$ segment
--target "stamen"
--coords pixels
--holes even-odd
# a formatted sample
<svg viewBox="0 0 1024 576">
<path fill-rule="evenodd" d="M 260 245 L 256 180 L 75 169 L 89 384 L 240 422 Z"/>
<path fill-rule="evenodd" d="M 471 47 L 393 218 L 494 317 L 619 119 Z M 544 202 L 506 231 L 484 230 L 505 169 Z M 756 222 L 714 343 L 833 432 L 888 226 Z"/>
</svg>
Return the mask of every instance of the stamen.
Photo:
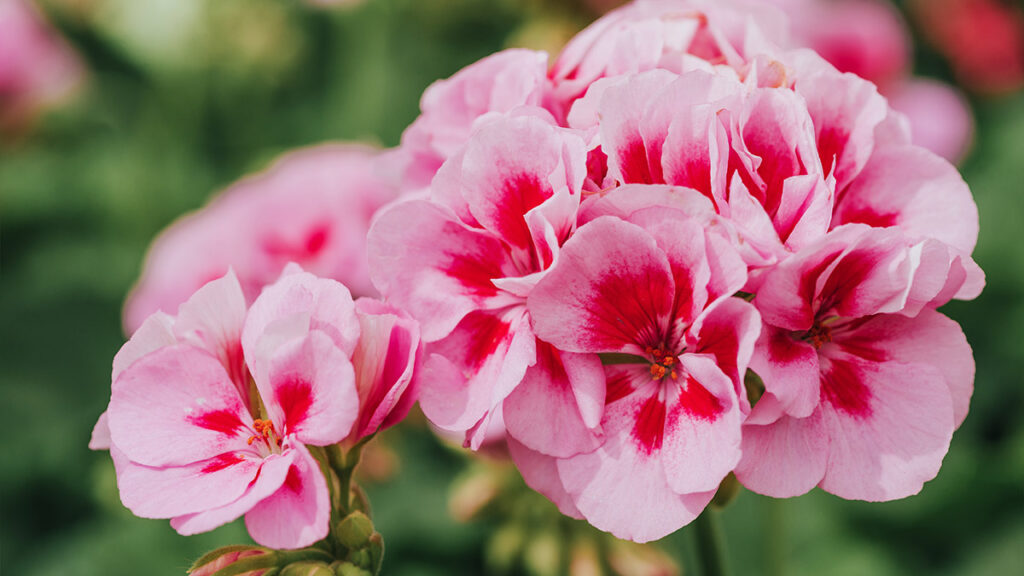
<svg viewBox="0 0 1024 576">
<path fill-rule="evenodd" d="M 253 424 L 254 428 L 257 433 L 247 440 L 247 444 L 251 446 L 256 441 L 260 440 L 268 443 L 272 437 L 274 441 L 280 447 L 281 442 L 277 435 L 271 420 L 255 419 Z"/>
</svg>

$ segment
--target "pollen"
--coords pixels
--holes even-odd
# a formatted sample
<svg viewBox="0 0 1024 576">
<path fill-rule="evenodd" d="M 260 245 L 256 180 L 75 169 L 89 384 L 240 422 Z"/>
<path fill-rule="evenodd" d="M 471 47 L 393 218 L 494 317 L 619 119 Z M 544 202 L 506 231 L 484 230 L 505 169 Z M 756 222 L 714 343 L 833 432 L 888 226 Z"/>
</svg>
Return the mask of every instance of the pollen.
<svg viewBox="0 0 1024 576">
<path fill-rule="evenodd" d="M 251 446 L 254 442 L 259 441 L 265 442 L 269 445 L 271 438 L 280 447 L 280 440 L 277 435 L 271 420 L 256 419 L 254 422 L 254 427 L 256 434 L 251 436 L 246 443 Z"/>
<path fill-rule="evenodd" d="M 667 374 L 674 380 L 678 379 L 677 371 L 673 368 L 678 362 L 676 355 L 670 353 L 660 348 L 655 348 L 648 346 L 645 351 L 652 359 L 650 370 L 653 380 L 662 380 Z"/>
</svg>

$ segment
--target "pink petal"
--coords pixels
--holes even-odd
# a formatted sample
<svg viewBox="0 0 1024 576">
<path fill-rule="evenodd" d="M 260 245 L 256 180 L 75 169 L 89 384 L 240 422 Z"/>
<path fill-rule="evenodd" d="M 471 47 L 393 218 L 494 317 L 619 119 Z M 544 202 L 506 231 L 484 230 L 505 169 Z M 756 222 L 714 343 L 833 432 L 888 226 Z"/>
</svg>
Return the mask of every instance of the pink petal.
<svg viewBox="0 0 1024 576">
<path fill-rule="evenodd" d="M 893 500 L 916 494 L 927 480 L 934 478 L 948 449 L 954 427 L 953 408 L 948 387 L 937 369 L 925 364 L 906 364 L 894 362 L 871 362 L 848 356 L 835 356 L 822 364 L 822 412 L 825 429 L 831 441 L 828 465 L 821 488 L 842 498 L 875 501 Z"/>
<path fill-rule="evenodd" d="M 978 212 L 969 189 L 955 168 L 943 159 L 919 147 L 906 146 L 902 147 L 888 147 L 873 154 L 861 173 L 837 203 L 833 226 L 853 222 L 861 222 L 876 227 L 899 226 L 912 239 L 933 238 L 946 243 L 965 254 L 970 254 L 975 247 L 978 233 Z"/>
<path fill-rule="evenodd" d="M 171 526 L 182 535 L 192 535 L 208 531 L 238 518 L 250 511 L 254 506 L 280 489 L 285 482 L 296 458 L 295 450 L 287 450 L 280 454 L 272 454 L 263 459 L 253 480 L 238 498 L 222 506 L 195 513 L 177 516 L 171 519 Z"/>
<path fill-rule="evenodd" d="M 898 84 L 891 90 L 887 92 L 890 104 L 895 109 L 907 115 L 912 127 L 914 144 L 925 148 L 955 164 L 963 159 L 971 143 L 974 131 L 974 122 L 969 105 L 963 95 L 953 87 L 937 81 L 921 78 L 914 78 Z"/>
<path fill-rule="evenodd" d="M 148 466 L 177 466 L 190 464 L 247 447 L 246 440 L 253 434 L 251 417 L 220 362 L 208 352 L 187 345 L 178 345 L 160 349 L 135 362 L 114 381 L 108 415 L 112 442 L 133 461 Z"/>
<path fill-rule="evenodd" d="M 449 334 L 467 313 L 482 308 L 496 308 L 514 303 L 517 298 L 501 293 L 491 280 L 508 276 L 517 276 L 500 241 L 489 234 L 468 228 L 435 204 L 421 201 L 409 201 L 393 205 L 382 213 L 371 228 L 368 246 L 375 285 L 389 301 L 404 309 L 421 322 L 424 340 L 430 342 L 438 340 Z"/>
<path fill-rule="evenodd" d="M 925 310 L 912 319 L 901 315 L 878 315 L 853 330 L 836 336 L 835 344 L 846 352 L 868 360 L 923 364 L 936 368 L 941 373 L 941 381 L 948 386 L 952 399 L 955 425 L 959 426 L 967 415 L 975 374 L 975 364 L 971 348 L 959 325 L 945 316 L 933 310 Z"/>
<path fill-rule="evenodd" d="M 259 475 L 262 459 L 253 451 L 228 452 L 190 465 L 158 468 L 145 466 L 131 461 L 114 446 L 111 451 L 116 466 L 118 486 L 123 504 L 137 516 L 148 518 L 166 518 L 197 513 L 223 506 L 239 498 Z"/>
<path fill-rule="evenodd" d="M 789 331 L 769 326 L 765 326 L 755 348 L 750 367 L 763 381 L 767 392 L 780 402 L 782 409 L 788 414 L 797 418 L 809 417 L 819 404 L 820 370 L 817 351 L 811 344 L 794 339 Z"/>
<path fill-rule="evenodd" d="M 111 381 L 116 380 L 120 373 L 138 359 L 160 348 L 178 343 L 173 330 L 174 324 L 174 318 L 162 312 L 156 312 L 147 318 L 115 355 L 113 362 Z M 213 349 L 210 353 L 215 353 Z"/>
<path fill-rule="evenodd" d="M 560 131 L 546 122 L 530 116 L 500 118 L 482 126 L 468 143 L 463 156 L 460 183 L 471 213 L 481 225 L 514 249 L 530 251 L 534 240 L 525 220 L 526 214 L 556 194 L 563 193 L 575 195 L 577 201 L 585 170 L 586 153 L 583 141 L 576 135 Z M 558 223 L 559 228 L 565 228 L 566 224 Z"/>
<path fill-rule="evenodd" d="M 816 410 L 807 418 L 797 418 L 786 416 L 769 425 L 743 425 L 742 456 L 735 470 L 736 477 L 743 485 L 754 492 L 778 498 L 785 498 L 802 495 L 820 483 L 824 476 L 829 455 L 829 440 L 825 431 L 820 410 Z"/>
<path fill-rule="evenodd" d="M 697 494 L 676 494 L 670 486 L 663 463 L 664 450 L 648 449 L 649 443 L 638 442 L 637 435 L 650 426 L 664 425 L 664 405 L 661 412 L 663 419 L 658 419 L 644 407 L 659 402 L 657 395 L 650 395 L 653 387 L 647 386 L 607 405 L 603 424 L 606 442 L 593 452 L 557 461 L 558 475 L 565 489 L 572 497 L 579 511 L 591 524 L 620 538 L 643 542 L 658 539 L 676 530 L 696 518 L 714 495 L 714 490 Z M 639 367 L 638 372 L 647 372 Z"/>
<path fill-rule="evenodd" d="M 487 412 L 497 407 L 520 383 L 529 366 L 536 362 L 536 339 L 530 329 L 528 315 L 523 307 L 513 307 L 499 313 L 475 312 L 467 316 L 451 334 L 428 349 L 430 356 L 424 365 L 420 403 L 425 415 L 438 427 L 454 431 L 465 431 L 476 425 Z"/>
<path fill-rule="evenodd" d="M 834 176 L 837 190 L 842 191 L 860 174 L 872 153 L 875 145 L 874 130 L 887 116 L 888 108 L 886 100 L 877 92 L 877 88 L 869 82 L 851 74 L 840 74 L 811 51 L 803 51 L 796 60 L 797 78 L 794 89 L 805 100 L 807 109 L 813 119 L 819 153 L 825 174 Z"/>
<path fill-rule="evenodd" d="M 328 336 L 346 356 L 351 356 L 359 337 L 359 326 L 350 292 L 345 286 L 334 280 L 318 278 L 294 266 L 286 269 L 278 281 L 265 288 L 250 308 L 242 334 L 242 345 L 251 370 L 258 381 L 262 379 L 265 368 L 258 365 L 267 361 L 282 338 L 303 337 L 307 331 L 318 331 Z M 269 340 L 261 341 L 265 336 L 272 336 L 276 331 L 277 335 Z M 287 325 L 289 330 L 278 331 Z"/>
<path fill-rule="evenodd" d="M 229 270 L 227 274 L 206 284 L 180 306 L 173 328 L 176 340 L 207 350 L 219 359 L 244 401 L 248 402 L 248 379 L 241 346 L 241 335 L 246 316 L 246 302 L 239 282 L 233 271 Z M 156 335 L 156 340 L 162 340 L 166 338 Z M 153 328 L 154 332 L 160 332 L 159 328 Z"/>
<path fill-rule="evenodd" d="M 643 354 L 647 342 L 664 341 L 676 292 L 668 259 L 650 235 L 635 225 L 609 217 L 602 217 L 585 225 L 564 245 L 559 262 L 541 281 L 530 295 L 528 305 L 537 336 L 563 350 L 574 352 L 624 352 Z"/>
<path fill-rule="evenodd" d="M 600 134 L 603 151 L 608 155 L 608 175 L 622 183 L 649 184 L 663 183 L 660 165 L 663 134 L 648 140 L 640 130 L 646 109 L 657 95 L 676 78 L 675 74 L 660 70 L 653 70 L 647 73 L 629 77 L 605 89 L 600 102 Z"/>
<path fill-rule="evenodd" d="M 328 533 L 331 508 L 327 485 L 318 465 L 303 445 L 296 445 L 292 448 L 296 453 L 282 485 L 277 491 L 257 503 L 246 515 L 246 527 L 255 541 L 264 546 L 277 549 L 293 549 L 306 547 L 326 537 Z"/>
<path fill-rule="evenodd" d="M 762 328 L 759 315 L 753 305 L 737 298 L 726 298 L 707 311 L 690 333 L 691 342 L 687 342 L 687 351 L 699 354 L 711 354 L 719 368 L 733 383 L 734 389 L 739 398 L 744 411 L 748 410 L 743 382 Z"/>
<path fill-rule="evenodd" d="M 105 410 L 100 416 L 93 428 L 88 446 L 92 450 L 109 450 L 111 447 L 111 443 L 109 426 L 107 413 Z"/>
<path fill-rule="evenodd" d="M 510 437 L 507 441 L 509 452 L 527 485 L 552 501 L 562 513 L 573 518 L 582 519 L 582 515 L 573 502 L 573 498 L 565 489 L 558 474 L 557 459 L 532 450 Z"/>
<path fill-rule="evenodd" d="M 598 358 L 594 355 L 575 354 L 559 351 L 546 342 L 537 342 L 537 363 L 528 369 L 520 385 L 505 400 L 502 411 L 508 434 L 531 450 L 555 457 L 566 457 L 594 450 L 600 443 L 600 415 L 603 410 L 605 391 L 604 371 Z"/>
<path fill-rule="evenodd" d="M 376 300 L 364 298 L 355 301 L 361 328 L 361 336 L 352 361 L 355 368 L 357 388 L 359 392 L 360 416 L 355 432 L 357 438 L 361 438 L 399 421 L 406 415 L 418 396 L 413 380 L 421 354 L 418 324 L 398 309 Z"/>
<path fill-rule="evenodd" d="M 738 405 L 734 383 L 722 373 L 713 359 L 692 354 L 683 354 L 679 360 L 687 375 L 687 380 L 676 399 L 669 396 L 665 423 L 664 440 L 661 458 L 668 484 L 675 493 L 682 494 L 714 491 L 729 472 L 733 470 L 740 458 L 741 424 L 742 415 Z"/>
<path fill-rule="evenodd" d="M 267 381 L 256 380 L 268 414 L 281 436 L 293 435 L 303 443 L 321 446 L 339 442 L 348 435 L 359 414 L 359 396 L 355 386 L 355 374 L 349 358 L 322 331 L 313 331 L 302 338 L 282 345 L 270 360 Z"/>
</svg>

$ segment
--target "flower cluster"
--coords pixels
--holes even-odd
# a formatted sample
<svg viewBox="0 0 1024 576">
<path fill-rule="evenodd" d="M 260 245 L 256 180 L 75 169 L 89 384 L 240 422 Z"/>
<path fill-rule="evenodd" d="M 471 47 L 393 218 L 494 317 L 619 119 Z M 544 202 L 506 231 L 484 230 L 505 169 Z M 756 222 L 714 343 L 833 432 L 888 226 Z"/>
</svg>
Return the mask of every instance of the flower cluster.
<svg viewBox="0 0 1024 576">
<path fill-rule="evenodd" d="M 273 549 L 306 548 L 348 521 L 339 547 L 366 546 L 373 528 L 361 511 L 333 525 L 348 472 L 337 469 L 338 444 L 348 447 L 403 418 L 416 398 L 435 427 L 460 436 L 471 449 L 502 440 L 527 483 L 556 503 L 561 511 L 627 540 L 657 540 L 698 517 L 731 473 L 750 490 L 777 497 L 799 496 L 816 486 L 844 498 L 876 501 L 907 497 L 936 475 L 953 433 L 966 416 L 975 373 L 972 352 L 959 326 L 936 310 L 950 300 L 975 298 L 985 277 L 971 257 L 978 235 L 977 210 L 967 186 L 949 161 L 914 143 L 909 122 L 864 78 L 837 69 L 812 50 L 790 48 L 784 15 L 768 4 L 751 0 L 645 0 L 614 10 L 575 37 L 549 67 L 546 53 L 508 49 L 429 87 L 399 149 L 383 153 L 329 146 L 288 157 L 259 179 L 244 181 L 200 213 L 178 223 L 158 241 L 127 311 L 127 325 L 138 329 L 114 360 L 111 402 L 95 430 L 92 447 L 111 449 L 124 504 L 141 517 L 167 518 L 186 535 L 244 516 L 253 539 Z M 215 560 L 268 568 L 279 556 L 246 550 Z M 338 280 L 385 300 L 355 300 Z M 343 560 L 318 548 L 305 561 Z"/>
<path fill-rule="evenodd" d="M 402 419 L 414 403 L 413 374 L 419 351 L 418 325 L 404 314 L 374 299 L 352 300 L 349 291 L 337 281 L 317 278 L 292 265 L 247 308 L 240 284 L 232 272 L 205 285 L 183 304 L 175 318 L 159 311 L 148 318 L 114 358 L 111 403 L 94 430 L 91 448 L 111 450 L 123 504 L 139 517 L 170 518 L 172 526 L 183 535 L 206 531 L 244 515 L 250 535 L 262 545 L 282 549 L 302 548 L 327 537 L 332 508 L 322 446 L 354 443 Z"/>
<path fill-rule="evenodd" d="M 946 160 L 912 143 L 909 125 L 868 80 L 841 72 L 810 50 L 788 49 L 783 16 L 765 4 L 745 1 L 647 0 L 611 12 L 574 38 L 549 69 L 545 54 L 514 49 L 486 58 L 427 90 L 419 117 L 402 138 L 409 159 L 406 186 L 417 191 L 377 215 L 368 238 L 371 278 L 385 298 L 420 321 L 427 346 L 421 402 L 425 414 L 441 429 L 464 434 L 467 445 L 476 448 L 500 431 L 527 483 L 553 500 L 563 511 L 623 538 L 644 541 L 660 538 L 696 518 L 730 472 L 751 490 L 783 498 L 819 487 L 847 499 L 886 500 L 912 495 L 936 474 L 953 432 L 966 415 L 974 371 L 972 352 L 958 326 L 935 309 L 953 298 L 971 299 L 981 291 L 985 277 L 971 258 L 978 231 L 977 211 L 966 183 Z"/>
</svg>

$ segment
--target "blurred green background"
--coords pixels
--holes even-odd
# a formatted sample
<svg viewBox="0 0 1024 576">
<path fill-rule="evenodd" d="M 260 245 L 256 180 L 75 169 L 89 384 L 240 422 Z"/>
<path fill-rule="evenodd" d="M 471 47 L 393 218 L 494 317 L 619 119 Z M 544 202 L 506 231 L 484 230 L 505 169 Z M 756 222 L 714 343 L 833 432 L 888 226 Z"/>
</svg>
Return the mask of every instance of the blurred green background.
<svg viewBox="0 0 1024 576">
<path fill-rule="evenodd" d="M 178 537 L 164 521 L 136 519 L 119 504 L 109 455 L 86 450 L 91 427 L 109 399 L 110 360 L 123 342 L 119 306 L 139 271 L 148 242 L 175 217 L 202 204 L 208 196 L 287 149 L 326 140 L 359 140 L 394 146 L 417 112 L 419 95 L 429 83 L 511 43 L 555 44 L 588 16 L 511 0 L 372 0 L 342 9 L 320 10 L 283 0 L 50 0 L 45 8 L 88 65 L 89 81 L 74 102 L 45 116 L 30 133 L 0 139 L 0 412 L 6 439 L 0 461 L 0 573 L 15 576 L 181 575 L 195 557 L 218 545 L 249 541 L 240 522 L 197 537 Z M 975 350 L 978 369 L 971 414 L 955 437 L 941 472 L 917 497 L 885 504 L 846 502 L 818 491 L 791 501 L 771 501 L 746 491 L 723 514 L 735 574 L 1011 575 L 1024 573 L 1024 252 L 1021 223 L 1024 216 L 1024 95 L 974 101 L 978 139 L 962 169 L 979 203 L 983 228 L 976 257 L 988 275 L 988 288 L 976 302 L 951 304 L 945 311 L 960 322 Z M 378 525 L 387 542 L 386 575 L 469 575 L 497 573 L 502 555 L 516 557 L 521 543 L 535 569 L 566 532 L 585 529 L 559 519 L 546 501 L 521 494 L 507 507 L 516 518 L 493 514 L 473 523 L 455 522 L 448 513 L 449 485 L 469 464 L 464 456 L 439 444 L 421 425 L 383 433 L 383 439 L 397 454 L 398 472 L 369 486 Z M 685 528 L 659 545 L 689 568 L 692 537 Z M 949 74 L 940 59 L 924 50 L 918 65 L 940 78 Z"/>
</svg>

